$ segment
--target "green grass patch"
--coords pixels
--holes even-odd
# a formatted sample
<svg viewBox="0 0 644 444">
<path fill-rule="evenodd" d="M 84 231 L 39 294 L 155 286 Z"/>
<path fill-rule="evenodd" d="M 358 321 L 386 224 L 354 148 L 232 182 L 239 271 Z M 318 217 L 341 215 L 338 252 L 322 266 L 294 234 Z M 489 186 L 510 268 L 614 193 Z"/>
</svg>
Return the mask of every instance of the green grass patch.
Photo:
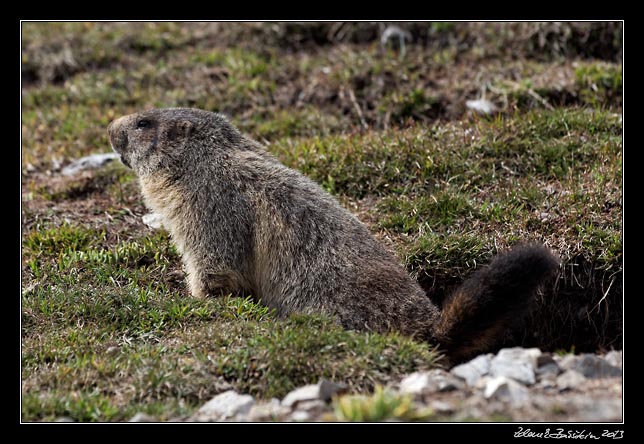
<svg viewBox="0 0 644 444">
<path fill-rule="evenodd" d="M 269 331 L 262 330 L 247 341 L 243 349 L 239 349 L 225 358 L 220 371 L 225 377 L 240 381 L 245 392 L 267 396 L 281 397 L 294 388 L 322 378 L 337 379 L 341 375 L 354 387 L 362 388 L 371 386 L 376 375 L 401 374 L 414 368 L 431 366 L 436 363 L 436 356 L 428 347 L 397 335 L 361 334 L 345 331 L 327 319 L 307 316 L 291 316 L 288 322 L 275 324 Z"/>
<path fill-rule="evenodd" d="M 299 385 L 316 382 L 321 378 L 348 381 L 353 390 L 369 390 L 376 383 L 411 371 L 436 365 L 437 355 L 426 346 L 396 335 L 361 334 L 343 330 L 329 319 L 306 316 L 295 316 L 287 320 L 277 320 L 262 306 L 237 297 L 204 301 L 154 292 L 125 291 L 127 297 L 97 293 L 86 295 L 64 293 L 23 297 L 23 310 L 34 313 L 42 318 L 43 323 L 28 325 L 31 335 L 23 335 L 23 382 L 25 398 L 23 402 L 23 421 L 51 420 L 58 416 L 68 416 L 77 421 L 103 421 L 124 420 L 141 410 L 148 411 L 156 405 L 155 413 L 165 419 L 192 411 L 219 391 L 217 387 L 227 383 L 239 390 L 264 398 L 283 395 Z M 42 310 L 42 301 L 57 299 L 57 306 Z M 165 400 L 168 404 L 162 409 L 159 404 Z"/>
<path fill-rule="evenodd" d="M 618 100 L 621 104 L 622 92 L 622 66 L 599 62 L 590 64 L 582 64 L 575 69 L 575 77 L 576 83 L 580 89 L 580 94 L 583 101 L 594 106 L 600 106 L 609 103 L 613 103 Z"/>
<path fill-rule="evenodd" d="M 390 196 L 382 199 L 377 210 L 385 215 L 380 222 L 380 226 L 386 229 L 391 229 L 399 233 L 407 234 L 428 231 L 442 231 L 447 229 L 460 219 L 466 217 L 473 217 L 474 208 L 470 204 L 466 196 L 461 194 L 439 191 L 428 196 L 420 196 L 414 199 L 404 196 Z"/>
<path fill-rule="evenodd" d="M 438 355 L 428 346 L 394 334 L 382 335 L 346 331 L 329 319 L 317 316 L 294 316 L 288 319 L 277 319 L 272 311 L 249 298 L 229 297 L 201 300 L 187 296 L 183 284 L 178 286 L 169 275 L 170 270 L 178 268 L 179 256 L 164 232 L 119 242 L 114 246 L 106 242 L 107 233 L 81 226 L 64 225 L 43 230 L 36 229 L 26 234 L 24 242 L 25 265 L 22 299 L 22 333 L 23 421 L 50 421 L 62 416 L 78 421 L 124 421 L 141 410 L 165 419 L 188 414 L 227 386 L 262 398 L 281 397 L 299 385 L 316 382 L 321 378 L 344 381 L 354 390 L 370 390 L 377 382 L 384 383 L 397 375 L 438 365 Z"/>
<path fill-rule="evenodd" d="M 565 179 L 574 165 L 598 162 L 606 155 L 619 156 L 621 149 L 621 125 L 612 113 L 579 109 L 535 111 L 492 120 L 480 120 L 475 127 L 467 130 L 473 136 L 466 140 L 462 127 L 453 126 L 396 130 L 384 133 L 368 133 L 363 136 L 287 139 L 271 146 L 271 150 L 286 164 L 305 173 L 334 193 L 360 198 L 370 194 L 408 194 L 420 190 L 427 191 L 442 181 L 465 189 L 515 177 L 529 177 L 533 180 Z M 574 168 L 573 173 L 578 174 L 579 170 Z"/>
<path fill-rule="evenodd" d="M 62 251 L 71 252 L 81 250 L 90 245 L 95 244 L 105 238 L 105 231 L 100 232 L 79 226 L 74 226 L 70 224 L 65 224 L 59 227 L 42 230 L 38 227 L 34 230 L 24 236 L 22 246 L 26 249 L 25 254 L 30 254 L 38 257 L 44 255 L 56 255 Z"/>
<path fill-rule="evenodd" d="M 334 409 L 337 420 L 351 422 L 368 422 L 401 421 L 407 422 L 414 421 L 427 421 L 433 417 L 434 413 L 429 408 L 419 409 L 414 406 L 410 396 L 397 394 L 387 390 L 381 386 L 377 386 L 371 396 L 357 396 L 346 395 L 334 401 Z"/>
</svg>

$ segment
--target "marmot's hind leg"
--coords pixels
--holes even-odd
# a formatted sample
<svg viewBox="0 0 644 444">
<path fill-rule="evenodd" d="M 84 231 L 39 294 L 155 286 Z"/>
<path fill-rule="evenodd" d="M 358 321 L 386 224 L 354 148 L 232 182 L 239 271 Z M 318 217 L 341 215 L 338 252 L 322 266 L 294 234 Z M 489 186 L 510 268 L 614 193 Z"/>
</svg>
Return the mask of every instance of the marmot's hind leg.
<svg viewBox="0 0 644 444">
<path fill-rule="evenodd" d="M 192 296 L 197 298 L 216 297 L 231 294 L 238 296 L 245 295 L 247 292 L 241 284 L 240 279 L 237 273 L 229 271 L 213 272 L 206 272 L 193 266 L 186 266 L 188 287 Z"/>
</svg>

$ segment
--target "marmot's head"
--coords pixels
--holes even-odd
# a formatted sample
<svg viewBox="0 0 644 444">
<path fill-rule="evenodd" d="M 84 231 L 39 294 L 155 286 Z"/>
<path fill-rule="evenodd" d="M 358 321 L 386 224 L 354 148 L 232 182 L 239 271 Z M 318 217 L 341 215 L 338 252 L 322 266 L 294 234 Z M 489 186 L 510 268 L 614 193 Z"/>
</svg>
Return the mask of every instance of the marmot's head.
<svg viewBox="0 0 644 444">
<path fill-rule="evenodd" d="M 203 157 L 226 151 L 235 145 L 240 136 L 236 129 L 221 115 L 197 109 L 183 108 L 167 108 L 165 109 L 153 109 L 125 116 L 111 122 L 107 129 L 110 142 L 113 148 L 121 157 L 122 162 L 140 175 L 153 173 L 162 169 L 176 173 L 183 169 L 190 168 Z"/>
</svg>

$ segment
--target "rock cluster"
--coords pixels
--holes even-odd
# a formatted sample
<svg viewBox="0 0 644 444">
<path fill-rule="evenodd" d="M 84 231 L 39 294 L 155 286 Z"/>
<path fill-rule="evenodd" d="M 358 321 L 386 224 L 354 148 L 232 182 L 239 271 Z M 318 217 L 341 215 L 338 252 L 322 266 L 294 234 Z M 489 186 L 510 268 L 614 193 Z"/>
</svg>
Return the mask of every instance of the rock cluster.
<svg viewBox="0 0 644 444">
<path fill-rule="evenodd" d="M 413 373 L 387 388 L 401 395 L 411 397 L 417 409 L 431 409 L 435 421 L 464 421 L 475 420 L 490 421 L 609 422 L 622 420 L 622 351 L 612 351 L 603 356 L 590 354 L 560 356 L 542 352 L 536 348 L 526 349 L 517 347 L 500 350 L 497 354 L 481 355 L 448 371 L 439 369 Z M 231 421 L 238 422 L 309 422 L 334 420 L 333 399 L 346 393 L 346 386 L 323 380 L 317 384 L 307 385 L 293 390 L 281 400 L 258 401 L 251 396 L 231 390 L 218 394 L 189 417 L 173 419 L 176 421 L 197 422 Z M 158 421 L 154 418 L 140 412 L 129 421 L 135 422 Z"/>
</svg>

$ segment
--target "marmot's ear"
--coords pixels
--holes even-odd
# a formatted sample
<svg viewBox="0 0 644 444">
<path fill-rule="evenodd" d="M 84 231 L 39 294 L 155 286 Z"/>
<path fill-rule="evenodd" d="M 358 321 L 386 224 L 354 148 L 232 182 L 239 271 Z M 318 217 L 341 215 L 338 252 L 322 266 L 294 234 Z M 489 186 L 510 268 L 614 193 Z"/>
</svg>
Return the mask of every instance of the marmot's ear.
<svg viewBox="0 0 644 444">
<path fill-rule="evenodd" d="M 173 141 L 179 138 L 184 138 L 189 137 L 192 133 L 194 129 L 194 125 L 191 121 L 187 120 L 180 120 L 173 125 L 168 129 L 167 134 L 168 139 Z"/>
</svg>

